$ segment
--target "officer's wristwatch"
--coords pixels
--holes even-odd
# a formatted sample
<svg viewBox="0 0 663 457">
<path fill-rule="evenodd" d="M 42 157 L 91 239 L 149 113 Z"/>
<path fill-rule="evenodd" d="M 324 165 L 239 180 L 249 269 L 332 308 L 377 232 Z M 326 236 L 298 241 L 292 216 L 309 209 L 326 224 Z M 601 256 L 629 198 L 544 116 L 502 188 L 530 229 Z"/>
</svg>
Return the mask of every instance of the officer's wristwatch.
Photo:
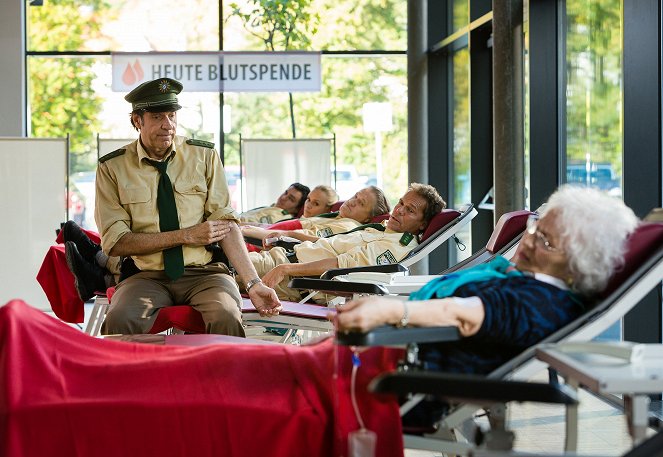
<svg viewBox="0 0 663 457">
<path fill-rule="evenodd" d="M 252 287 L 260 283 L 262 283 L 262 280 L 258 277 L 259 278 L 255 278 L 247 282 L 245 288 L 246 292 L 248 293 Z"/>
</svg>

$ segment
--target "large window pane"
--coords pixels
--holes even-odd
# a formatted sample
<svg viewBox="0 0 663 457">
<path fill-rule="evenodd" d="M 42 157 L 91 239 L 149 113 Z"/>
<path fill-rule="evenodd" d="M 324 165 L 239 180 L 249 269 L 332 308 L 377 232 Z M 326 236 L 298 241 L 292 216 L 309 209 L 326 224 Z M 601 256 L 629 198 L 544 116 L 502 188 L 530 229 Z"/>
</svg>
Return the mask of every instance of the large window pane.
<svg viewBox="0 0 663 457">
<path fill-rule="evenodd" d="M 210 51 L 219 49 L 218 3 L 205 0 L 189 0 L 185 2 L 173 0 L 146 1 L 108 0 L 61 0 L 43 2 L 42 6 L 27 7 L 27 49 L 31 51 L 96 51 L 137 52 L 160 51 Z"/>
<path fill-rule="evenodd" d="M 470 169 L 471 165 L 470 122 L 469 104 L 470 100 L 469 87 L 469 50 L 465 48 L 456 52 L 453 57 L 453 164 L 453 173 L 454 193 L 452 207 L 457 208 L 466 203 L 471 203 L 471 176 Z M 469 224 L 459 233 L 459 237 L 463 242 L 465 246 L 464 250 L 457 249 L 456 260 L 461 261 L 472 253 Z"/>
<path fill-rule="evenodd" d="M 622 53 L 621 0 L 590 1 L 586 0 L 567 0 L 567 94 L 566 104 L 567 136 L 566 140 L 567 158 L 566 181 L 574 183 L 594 187 L 607 191 L 616 196 L 621 196 L 622 152 L 623 121 L 622 116 Z"/>
<path fill-rule="evenodd" d="M 354 166 L 360 176 L 359 186 L 376 183 L 376 156 L 379 146 L 376 141 L 381 143 L 384 189 L 391 202 L 395 202 L 405 190 L 407 183 L 407 85 L 405 56 L 373 57 L 323 57 L 323 87 L 320 93 L 293 93 L 293 106 L 297 138 L 329 138 L 336 134 L 337 164 Z M 288 94 L 276 93 L 227 93 L 224 97 L 224 103 L 232 108 L 232 132 L 226 136 L 226 156 L 228 164 L 239 164 L 239 134 L 248 138 L 292 138 L 292 132 Z M 390 103 L 392 112 L 392 129 L 378 134 L 364 131 L 362 111 L 364 103 Z"/>
<path fill-rule="evenodd" d="M 469 12 L 469 0 L 453 0 L 452 5 L 453 10 L 451 15 L 452 21 L 451 27 L 452 33 L 464 27 L 467 27 L 470 21 Z"/>
<path fill-rule="evenodd" d="M 351 0 L 316 0 L 310 2 L 303 10 L 296 13 L 305 19 L 296 20 L 296 33 L 287 44 L 287 49 L 300 50 L 321 50 L 342 51 L 365 50 L 398 50 L 403 51 L 407 49 L 407 2 L 400 0 L 363 0 L 359 2 Z M 233 12 L 232 3 L 237 3 L 241 14 L 248 14 L 255 9 L 252 1 L 241 0 L 235 2 L 224 2 L 224 49 L 233 51 L 244 50 L 265 50 L 270 49 L 267 27 L 263 24 L 257 27 L 244 26 L 249 22 Z M 286 50 L 283 34 L 277 31 L 272 41 L 274 50 Z M 289 10 L 290 14 L 295 14 L 295 10 Z M 291 7 L 299 3 L 293 1 Z"/>
</svg>

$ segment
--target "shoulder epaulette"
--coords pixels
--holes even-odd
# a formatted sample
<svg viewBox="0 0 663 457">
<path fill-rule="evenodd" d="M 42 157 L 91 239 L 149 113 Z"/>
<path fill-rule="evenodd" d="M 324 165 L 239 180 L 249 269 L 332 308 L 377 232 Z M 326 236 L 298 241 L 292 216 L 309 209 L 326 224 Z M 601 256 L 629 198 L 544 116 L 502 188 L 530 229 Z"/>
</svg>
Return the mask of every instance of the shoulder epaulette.
<svg viewBox="0 0 663 457">
<path fill-rule="evenodd" d="M 126 150 L 125 148 L 121 148 L 109 153 L 98 159 L 98 163 L 103 163 L 108 160 L 118 157 L 124 154 Z"/>
<path fill-rule="evenodd" d="M 186 142 L 187 144 L 197 146 L 203 147 L 211 149 L 214 149 L 215 145 L 214 143 L 206 141 L 195 139 L 187 139 Z"/>
</svg>

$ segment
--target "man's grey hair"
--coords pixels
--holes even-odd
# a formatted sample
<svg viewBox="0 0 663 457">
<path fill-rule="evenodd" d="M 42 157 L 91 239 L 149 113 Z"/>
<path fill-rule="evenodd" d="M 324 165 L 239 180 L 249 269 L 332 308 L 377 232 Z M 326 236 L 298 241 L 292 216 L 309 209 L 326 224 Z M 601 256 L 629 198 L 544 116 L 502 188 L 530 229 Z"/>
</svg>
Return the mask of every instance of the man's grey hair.
<svg viewBox="0 0 663 457">
<path fill-rule="evenodd" d="M 633 211 L 620 200 L 596 189 L 567 185 L 562 186 L 554 192 L 541 212 L 542 216 L 553 211 L 556 215 L 561 247 L 566 253 L 572 278 L 571 290 L 582 295 L 587 296 L 601 292 L 606 286 L 613 273 L 623 265 L 627 237 L 634 231 L 639 222 Z"/>
</svg>

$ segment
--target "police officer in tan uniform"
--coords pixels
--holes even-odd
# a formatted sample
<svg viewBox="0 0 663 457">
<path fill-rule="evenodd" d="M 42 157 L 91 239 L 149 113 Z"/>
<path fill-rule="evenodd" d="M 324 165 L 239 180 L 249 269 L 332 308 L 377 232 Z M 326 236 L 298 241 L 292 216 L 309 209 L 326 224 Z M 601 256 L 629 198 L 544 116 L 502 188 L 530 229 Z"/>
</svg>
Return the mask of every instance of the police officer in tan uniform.
<svg viewBox="0 0 663 457">
<path fill-rule="evenodd" d="M 255 208 L 247 211 L 240 214 L 240 220 L 242 224 L 249 223 L 257 223 L 272 224 L 280 221 L 297 217 L 300 211 L 304 205 L 310 191 L 308 187 L 299 183 L 293 183 L 280 195 L 275 203 L 271 206 Z"/>
<path fill-rule="evenodd" d="M 422 233 L 434 215 L 438 213 L 446 207 L 446 203 L 432 186 L 413 182 L 394 208 L 388 220 L 381 224 L 360 230 L 356 229 L 348 233 L 320 239 L 314 242 L 306 241 L 294 247 L 294 255 L 289 255 L 284 248 L 275 247 L 267 251 L 250 253 L 250 258 L 258 273 L 266 284 L 275 289 L 280 298 L 295 301 L 300 299 L 300 292 L 286 287 L 291 277 L 320 275 L 330 269 L 393 263 L 397 263 L 418 245 L 418 235 Z"/>
<path fill-rule="evenodd" d="M 238 225 L 238 217 L 231 207 L 222 165 L 218 154 L 211 143 L 176 136 L 178 102 L 177 95 L 182 89 L 182 84 L 166 77 L 140 84 L 124 98 L 132 104 L 131 123 L 139 132 L 138 140 L 101 158 L 97 170 L 95 219 L 101 235 L 103 252 L 111 256 L 131 256 L 141 271 L 118 284 L 102 333 L 145 333 L 149 331 L 160 309 L 166 306 L 188 304 L 201 313 L 207 332 L 243 336 L 240 292 L 226 264 L 212 262 L 212 253 L 205 247 L 215 242 L 219 244 L 245 284 L 251 301 L 262 315 L 274 315 L 280 310 L 280 304 L 274 291 L 262 283 L 250 261 Z"/>
</svg>

